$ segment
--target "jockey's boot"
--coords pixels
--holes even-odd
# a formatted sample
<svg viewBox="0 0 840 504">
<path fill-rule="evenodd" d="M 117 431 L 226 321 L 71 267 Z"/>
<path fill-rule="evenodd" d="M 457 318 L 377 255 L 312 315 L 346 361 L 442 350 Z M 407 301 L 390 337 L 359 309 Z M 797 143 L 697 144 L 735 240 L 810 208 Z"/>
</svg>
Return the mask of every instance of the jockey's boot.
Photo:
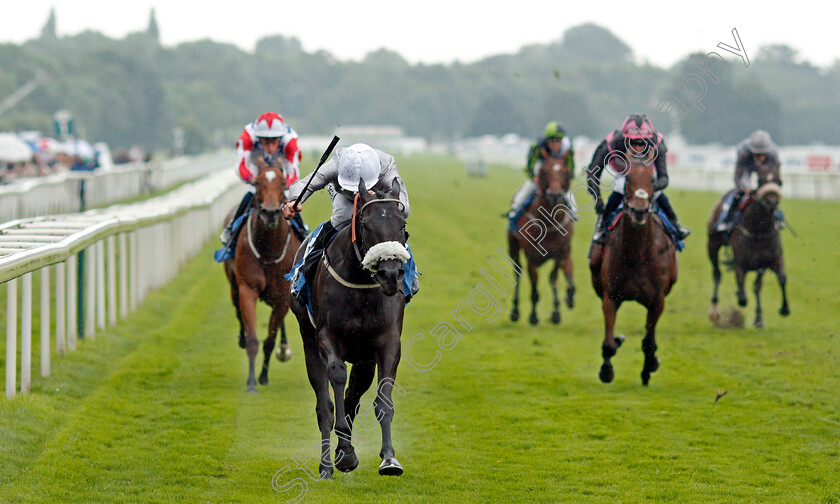
<svg viewBox="0 0 840 504">
<path fill-rule="evenodd" d="M 674 220 L 673 223 L 677 231 L 678 239 L 682 241 L 683 240 L 690 235 L 691 231 L 676 220 Z"/>
<path fill-rule="evenodd" d="M 600 214 L 598 218 L 593 235 L 592 242 L 600 244 L 607 244 L 607 220 L 604 214 Z"/>
</svg>

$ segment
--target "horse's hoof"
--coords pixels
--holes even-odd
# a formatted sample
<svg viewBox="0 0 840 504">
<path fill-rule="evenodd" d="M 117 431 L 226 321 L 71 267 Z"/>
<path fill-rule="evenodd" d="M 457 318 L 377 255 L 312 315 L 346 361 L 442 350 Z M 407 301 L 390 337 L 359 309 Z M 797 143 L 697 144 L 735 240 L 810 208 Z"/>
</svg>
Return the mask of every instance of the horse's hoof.
<svg viewBox="0 0 840 504">
<path fill-rule="evenodd" d="M 744 307 L 747 305 L 747 301 L 746 296 L 742 297 L 739 296 L 738 299 L 738 304 L 740 307 Z"/>
<path fill-rule="evenodd" d="M 281 343 L 280 347 L 278 347 L 275 354 L 277 359 L 281 362 L 286 362 L 291 359 L 292 353 L 289 347 L 288 343 Z"/>
<path fill-rule="evenodd" d="M 516 322 L 519 320 L 520 316 L 518 309 L 515 309 L 511 311 L 510 315 L 510 319 L 512 322 Z"/>
<path fill-rule="evenodd" d="M 649 365 L 646 364 L 650 373 L 652 373 L 657 371 L 659 367 L 660 363 L 658 357 L 654 356 L 654 358 L 653 356 Z"/>
<path fill-rule="evenodd" d="M 783 305 L 779 311 L 779 314 L 782 316 L 786 316 L 790 315 L 790 310 L 788 306 L 787 305 Z"/>
<path fill-rule="evenodd" d="M 641 374 L 642 383 L 644 386 L 648 386 L 650 377 L 650 372 L 646 371 L 648 370 L 643 370 Z"/>
<path fill-rule="evenodd" d="M 348 453 L 344 453 L 343 449 L 337 449 L 336 454 L 335 467 L 342 472 L 350 472 L 356 469 L 359 464 L 359 460 L 354 450 L 353 450 Z"/>
<path fill-rule="evenodd" d="M 568 308 L 572 309 L 574 306 L 574 300 L 573 296 L 567 296 L 565 299 L 566 305 L 567 303 Z"/>
<path fill-rule="evenodd" d="M 529 318 L 529 323 L 534 326 L 538 325 L 539 319 L 535 312 L 532 312 L 532 313 Z"/>
<path fill-rule="evenodd" d="M 269 380 L 266 372 L 262 372 L 260 376 L 258 381 L 260 385 L 264 386 L 268 384 Z"/>
<path fill-rule="evenodd" d="M 601 368 L 599 372 L 599 376 L 600 380 L 604 383 L 609 383 L 613 380 L 614 376 L 614 371 L 612 365 L 609 363 L 604 363 Z"/>
<path fill-rule="evenodd" d="M 325 480 L 329 480 L 333 479 L 333 468 L 331 465 L 327 465 L 321 464 L 319 467 L 320 474 L 320 479 Z"/>
<path fill-rule="evenodd" d="M 399 476 L 403 474 L 403 469 L 397 459 L 393 457 L 388 457 L 383 460 L 379 467 L 379 474 L 385 476 Z"/>
<path fill-rule="evenodd" d="M 254 393 L 254 394 L 258 392 L 256 386 L 254 385 L 249 385 L 247 389 L 247 393 Z"/>
<path fill-rule="evenodd" d="M 754 327 L 760 329 L 764 328 L 764 323 L 763 319 L 757 318 L 756 319 L 754 323 Z"/>
<path fill-rule="evenodd" d="M 561 321 L 561 315 L 559 311 L 556 311 L 552 313 L 551 321 L 555 324 L 559 324 Z"/>
<path fill-rule="evenodd" d="M 709 319 L 713 324 L 717 324 L 720 318 L 720 314 L 717 306 L 713 305 L 710 309 L 708 315 Z"/>
<path fill-rule="evenodd" d="M 244 333 L 240 333 L 238 337 L 238 344 L 240 348 L 245 349 L 246 347 L 246 338 Z"/>
</svg>

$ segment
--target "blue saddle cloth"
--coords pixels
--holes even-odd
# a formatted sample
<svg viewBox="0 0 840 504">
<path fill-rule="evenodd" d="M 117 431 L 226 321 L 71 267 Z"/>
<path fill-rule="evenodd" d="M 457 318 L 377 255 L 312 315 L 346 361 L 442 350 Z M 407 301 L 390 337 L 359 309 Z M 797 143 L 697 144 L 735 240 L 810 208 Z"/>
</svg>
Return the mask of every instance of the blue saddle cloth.
<svg viewBox="0 0 840 504">
<path fill-rule="evenodd" d="M 284 277 L 291 282 L 291 291 L 307 308 L 310 314 L 314 316 L 311 295 L 310 279 L 306 278 L 305 270 L 301 271 L 311 255 L 316 254 L 320 257 L 323 252 L 342 229 L 349 225 L 349 222 L 340 224 L 333 235 L 328 238 L 321 248 L 314 250 L 314 244 L 325 223 L 318 226 L 309 236 L 306 249 L 300 259 L 293 266 L 290 271 Z M 410 246 L 405 244 L 411 258 L 403 265 L 404 274 L 403 283 L 403 291 L 406 295 L 406 304 L 417 292 L 417 288 L 414 284 L 416 276 L 422 275 L 417 268 Z"/>
</svg>

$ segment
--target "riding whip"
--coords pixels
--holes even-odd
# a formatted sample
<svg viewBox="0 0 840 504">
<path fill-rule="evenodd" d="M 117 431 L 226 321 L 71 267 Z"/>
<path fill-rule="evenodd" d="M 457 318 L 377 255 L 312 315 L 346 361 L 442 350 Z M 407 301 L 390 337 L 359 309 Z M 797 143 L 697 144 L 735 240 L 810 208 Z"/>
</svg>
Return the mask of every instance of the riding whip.
<svg viewBox="0 0 840 504">
<path fill-rule="evenodd" d="M 316 168 L 305 185 L 303 189 L 298 196 L 295 201 L 292 207 L 297 212 L 297 207 L 300 199 L 305 193 L 318 170 L 321 167 L 332 152 L 335 146 L 339 140 L 339 136 L 334 136 L 332 140 L 324 153 L 321 158 Z"/>
</svg>

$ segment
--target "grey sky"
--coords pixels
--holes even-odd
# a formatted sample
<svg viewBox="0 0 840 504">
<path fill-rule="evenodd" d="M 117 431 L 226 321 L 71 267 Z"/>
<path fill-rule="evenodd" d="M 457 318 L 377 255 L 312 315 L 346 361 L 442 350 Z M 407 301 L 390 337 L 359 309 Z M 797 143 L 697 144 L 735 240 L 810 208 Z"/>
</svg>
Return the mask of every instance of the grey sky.
<svg viewBox="0 0 840 504">
<path fill-rule="evenodd" d="M 74 35 L 89 28 L 116 39 L 146 28 L 150 9 L 154 6 L 163 44 L 169 46 L 205 38 L 234 44 L 249 52 L 260 37 L 277 34 L 298 37 L 306 51 L 325 49 L 340 59 L 362 59 L 366 53 L 384 47 L 400 54 L 411 63 L 471 62 L 489 55 L 516 52 L 524 45 L 548 43 L 561 37 L 567 28 L 591 21 L 608 29 L 632 47 L 638 59 L 666 67 L 693 51 L 713 52 L 719 42 L 733 44 L 731 30 L 736 27 L 750 59 L 764 43 L 785 43 L 800 51 L 802 57 L 819 66 L 831 66 L 840 56 L 836 40 L 835 16 L 825 10 L 829 4 L 808 0 L 780 4 L 707 0 L 702 2 L 624 1 L 573 2 L 524 0 L 504 3 L 431 0 L 416 2 L 370 0 L 281 2 L 261 0 L 228 3 L 188 0 L 112 2 L 92 0 L 1 0 L 0 5 L 0 42 L 19 43 L 38 36 L 52 6 L 56 11 L 58 36 Z"/>
</svg>

